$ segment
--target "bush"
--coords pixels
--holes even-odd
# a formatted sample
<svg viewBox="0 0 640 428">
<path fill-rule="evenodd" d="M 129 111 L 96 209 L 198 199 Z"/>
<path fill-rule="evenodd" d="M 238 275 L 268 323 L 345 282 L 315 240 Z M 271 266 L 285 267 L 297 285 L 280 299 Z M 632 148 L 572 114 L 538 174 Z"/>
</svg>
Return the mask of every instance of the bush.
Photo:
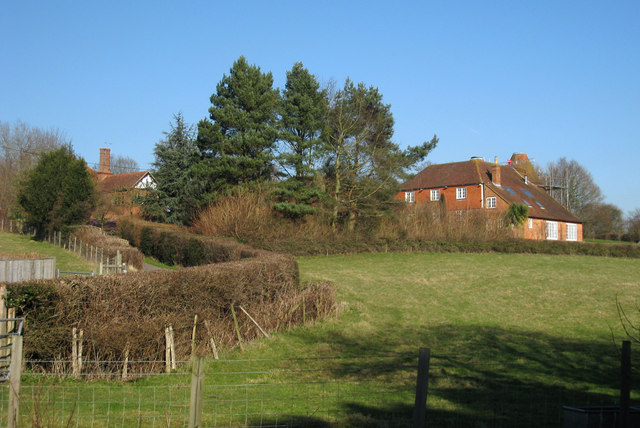
<svg viewBox="0 0 640 428">
<path fill-rule="evenodd" d="M 8 285 L 9 303 L 17 307 L 18 315 L 29 318 L 28 328 L 25 332 L 25 347 L 28 359 L 52 361 L 69 355 L 72 327 L 84 330 L 85 354 L 99 361 L 123 361 L 125 348 L 130 348 L 130 360 L 161 362 L 164 358 L 164 328 L 170 325 L 174 328 L 177 360 L 187 360 L 191 353 L 190 337 L 193 327 L 194 315 L 198 315 L 197 342 L 200 353 L 205 353 L 209 342 L 208 330 L 203 324 L 205 320 L 209 323 L 217 345 L 229 347 L 236 345 L 237 341 L 231 310 L 234 305 L 243 341 L 261 335 L 256 326 L 237 309 L 241 306 L 266 330 L 278 330 L 300 323 L 303 319 L 310 320 L 325 316 L 333 310 L 335 303 L 335 292 L 329 284 L 311 284 L 301 288 L 299 282 L 297 261 L 291 256 L 249 249 L 256 257 L 231 262 L 180 269 L 130 273 L 125 275 L 87 277 L 77 276 L 60 279 Z"/>
<path fill-rule="evenodd" d="M 170 265 L 178 264 L 184 266 L 194 266 L 203 264 L 216 263 L 239 260 L 243 258 L 255 256 L 255 251 L 251 248 L 228 239 L 216 239 L 193 234 L 185 227 L 147 222 L 133 218 L 124 218 L 119 220 L 118 231 L 120 236 L 126 237 L 143 251 L 146 255 L 151 256 L 164 263 Z"/>
<path fill-rule="evenodd" d="M 136 270 L 142 270 L 144 263 L 144 258 L 142 253 L 136 248 L 131 247 L 128 240 L 105 234 L 101 229 L 91 226 L 80 226 L 69 230 L 69 236 L 73 237 L 82 242 L 104 250 L 104 257 L 114 258 L 118 251 L 121 253 L 123 262 L 129 266 L 133 266 Z"/>
</svg>

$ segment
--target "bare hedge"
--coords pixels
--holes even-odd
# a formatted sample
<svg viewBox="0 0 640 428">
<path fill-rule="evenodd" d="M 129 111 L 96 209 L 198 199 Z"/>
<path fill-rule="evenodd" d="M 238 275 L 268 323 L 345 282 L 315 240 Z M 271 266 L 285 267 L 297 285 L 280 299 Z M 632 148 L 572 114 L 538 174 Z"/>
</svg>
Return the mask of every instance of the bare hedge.
<svg viewBox="0 0 640 428">
<path fill-rule="evenodd" d="M 42 366 L 48 370 L 51 361 L 70 358 L 72 327 L 83 329 L 85 354 L 92 360 L 122 361 L 128 347 L 130 361 L 146 361 L 131 364 L 130 371 L 148 371 L 151 364 L 155 370 L 161 368 L 165 347 L 164 328 L 170 325 L 174 330 L 177 358 L 187 360 L 191 352 L 191 338 L 195 314 L 198 318 L 195 343 L 198 353 L 210 353 L 210 337 L 218 346 L 229 347 L 237 346 L 238 340 L 231 310 L 233 305 L 242 340 L 250 340 L 262 334 L 258 328 L 240 308 L 244 308 L 265 331 L 274 331 L 329 315 L 335 308 L 335 293 L 331 284 L 321 283 L 300 286 L 297 261 L 293 256 L 254 249 L 234 242 L 218 242 L 205 238 L 197 238 L 204 249 L 213 248 L 216 255 L 203 258 L 225 258 L 231 261 L 188 268 L 92 277 L 72 276 L 54 280 L 25 282 L 8 286 L 8 304 L 17 308 L 18 314 L 26 316 L 25 347 L 28 359 L 43 361 Z M 205 326 L 205 320 L 211 326 L 211 336 Z M 114 368 L 101 366 L 100 371 Z M 187 242 L 195 236 L 186 236 Z"/>
</svg>

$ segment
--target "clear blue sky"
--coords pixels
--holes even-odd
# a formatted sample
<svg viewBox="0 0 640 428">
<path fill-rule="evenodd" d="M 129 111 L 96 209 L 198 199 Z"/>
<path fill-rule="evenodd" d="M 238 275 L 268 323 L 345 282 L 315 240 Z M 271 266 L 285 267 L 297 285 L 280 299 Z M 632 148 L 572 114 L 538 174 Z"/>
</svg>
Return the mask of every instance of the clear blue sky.
<svg viewBox="0 0 640 428">
<path fill-rule="evenodd" d="M 286 72 L 299 60 L 324 83 L 334 79 L 340 86 L 346 77 L 378 87 L 395 115 L 395 141 L 403 147 L 420 143 L 437 133 L 441 143 L 428 159 L 436 163 L 458 161 L 477 156 L 504 161 L 514 152 L 525 152 L 539 165 L 564 157 L 574 159 L 590 171 L 610 202 L 627 212 L 640 207 L 640 1 L 429 1 L 425 2 L 329 1 L 183 1 L 38 1 L 2 1 L 0 20 L 0 122 L 23 121 L 33 126 L 61 129 L 71 138 L 76 151 L 90 163 L 98 163 L 99 147 L 110 147 L 113 154 L 134 157 L 144 169 L 151 167 L 154 145 L 168 128 L 173 114 L 181 111 L 188 122 L 195 123 L 206 116 L 215 87 L 239 55 L 245 55 L 249 62 L 273 73 L 276 87 L 283 87 Z"/>
</svg>

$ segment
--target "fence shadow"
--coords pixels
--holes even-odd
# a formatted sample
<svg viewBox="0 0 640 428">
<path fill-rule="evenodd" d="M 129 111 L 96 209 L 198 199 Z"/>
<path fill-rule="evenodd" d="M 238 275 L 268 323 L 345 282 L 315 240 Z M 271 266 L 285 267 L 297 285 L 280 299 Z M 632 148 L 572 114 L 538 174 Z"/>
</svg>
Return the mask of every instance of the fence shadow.
<svg viewBox="0 0 640 428">
<path fill-rule="evenodd" d="M 300 335 L 300 340 L 319 340 L 330 343 L 332 351 L 339 355 L 379 355 L 381 349 L 397 349 L 401 351 L 390 358 L 366 360 L 344 360 L 333 366 L 333 376 L 338 380 L 355 372 L 374 373 L 381 379 L 406 370 L 407 364 L 416 367 L 418 346 L 430 347 L 432 351 L 429 381 L 428 414 L 429 426 L 532 426 L 562 426 L 562 406 L 611 405 L 617 404 L 620 381 L 620 353 L 618 343 L 561 338 L 542 333 L 489 326 L 466 326 L 440 325 L 423 329 L 412 329 L 390 335 L 391 339 L 381 346 L 379 334 L 363 334 L 356 338 L 331 331 L 331 337 L 314 337 L 306 332 Z M 345 402 L 345 412 L 353 411 L 383 422 L 397 414 L 398 407 L 387 403 L 381 406 L 362 406 Z M 637 355 L 632 364 L 635 375 L 640 361 Z M 412 408 L 407 408 L 404 414 L 411 418 Z"/>
</svg>

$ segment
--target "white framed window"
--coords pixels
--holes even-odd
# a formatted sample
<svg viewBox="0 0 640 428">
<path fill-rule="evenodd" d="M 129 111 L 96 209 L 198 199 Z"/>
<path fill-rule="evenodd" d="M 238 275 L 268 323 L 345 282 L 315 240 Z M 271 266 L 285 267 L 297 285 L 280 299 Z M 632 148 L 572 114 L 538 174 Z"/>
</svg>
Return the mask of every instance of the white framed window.
<svg viewBox="0 0 640 428">
<path fill-rule="evenodd" d="M 439 201 L 440 199 L 440 190 L 438 189 L 432 189 L 430 192 L 430 200 L 433 201 Z"/>
<path fill-rule="evenodd" d="M 466 199 L 467 195 L 466 188 L 464 187 L 460 188 L 456 188 L 456 199 L 458 200 L 462 200 Z"/>
<path fill-rule="evenodd" d="M 530 218 L 528 220 L 528 226 L 531 230 L 533 227 L 533 220 L 534 219 Z"/>
<path fill-rule="evenodd" d="M 495 197 L 487 197 L 486 200 L 486 208 L 489 209 L 495 209 L 497 206 L 497 198 Z"/>
<path fill-rule="evenodd" d="M 410 204 L 415 203 L 415 192 L 405 192 L 405 202 Z"/>
<path fill-rule="evenodd" d="M 566 228 L 567 226 L 566 232 L 567 230 L 566 236 L 566 240 L 569 241 L 577 241 L 577 224 L 567 223 Z"/>
<path fill-rule="evenodd" d="M 546 239 L 551 240 L 557 240 L 558 238 L 558 226 L 557 222 L 546 221 Z"/>
</svg>

